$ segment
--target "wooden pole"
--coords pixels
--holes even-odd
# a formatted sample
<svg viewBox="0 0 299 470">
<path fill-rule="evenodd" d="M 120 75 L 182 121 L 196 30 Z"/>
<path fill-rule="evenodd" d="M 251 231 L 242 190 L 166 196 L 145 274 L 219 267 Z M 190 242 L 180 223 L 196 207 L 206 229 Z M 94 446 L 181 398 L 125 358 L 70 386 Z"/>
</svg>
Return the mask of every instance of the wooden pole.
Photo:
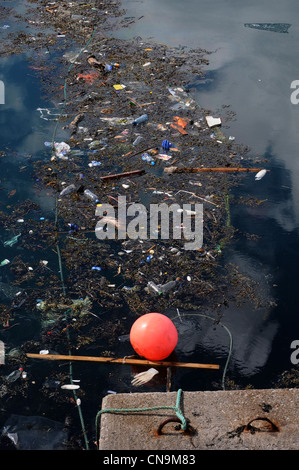
<svg viewBox="0 0 299 470">
<path fill-rule="evenodd" d="M 167 376 L 166 391 L 169 392 L 170 392 L 171 388 L 171 368 L 169 367 L 167 367 Z"/>
<path fill-rule="evenodd" d="M 128 172 L 117 174 L 113 174 L 105 176 L 100 177 L 101 180 L 103 181 L 117 179 L 121 178 L 126 177 L 137 175 L 141 175 L 141 174 L 145 173 L 145 170 L 143 169 L 139 169 L 141 170 L 133 170 Z"/>
<path fill-rule="evenodd" d="M 138 155 L 142 153 L 152 149 L 156 147 L 152 146 L 147 148 L 137 151 L 139 152 L 137 152 L 135 153 L 130 155 L 130 158 Z M 129 156 L 129 152 L 128 154 L 124 155 L 125 156 Z"/>
<path fill-rule="evenodd" d="M 226 167 L 204 168 L 186 168 L 176 167 L 172 166 L 164 169 L 164 172 L 169 173 L 188 173 L 209 172 L 258 172 L 262 169 L 260 168 L 248 168 L 230 167 Z"/>
<path fill-rule="evenodd" d="M 90 356 L 81 356 L 45 354 L 38 354 L 28 353 L 25 355 L 29 358 L 51 360 L 61 360 L 78 361 L 99 362 L 113 364 L 113 363 L 122 364 L 148 365 L 153 366 L 175 367 L 188 368 L 213 369 L 219 369 L 219 365 L 211 364 L 189 363 L 185 363 L 166 361 L 154 361 L 138 359 L 125 358 L 94 357 Z"/>
</svg>

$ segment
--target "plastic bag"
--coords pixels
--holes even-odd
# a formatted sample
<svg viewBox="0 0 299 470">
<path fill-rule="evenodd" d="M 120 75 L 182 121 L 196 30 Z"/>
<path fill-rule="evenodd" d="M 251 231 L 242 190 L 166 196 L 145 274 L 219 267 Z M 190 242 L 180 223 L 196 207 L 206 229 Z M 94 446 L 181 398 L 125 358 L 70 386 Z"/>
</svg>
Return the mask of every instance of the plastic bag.
<svg viewBox="0 0 299 470">
<path fill-rule="evenodd" d="M 43 417 L 35 416 L 24 416 L 12 414 L 8 419 L 2 429 L 2 436 L 9 438 L 17 449 L 18 450 L 65 450 L 65 444 L 68 438 L 68 433 L 65 429 L 65 425 L 61 423 Z"/>
<path fill-rule="evenodd" d="M 70 150 L 70 146 L 67 143 L 63 142 L 55 142 L 54 145 L 55 150 L 55 154 L 58 158 L 67 159 L 68 159 L 67 154 Z M 45 146 L 50 147 L 52 147 L 52 143 L 50 142 L 45 142 Z"/>
</svg>

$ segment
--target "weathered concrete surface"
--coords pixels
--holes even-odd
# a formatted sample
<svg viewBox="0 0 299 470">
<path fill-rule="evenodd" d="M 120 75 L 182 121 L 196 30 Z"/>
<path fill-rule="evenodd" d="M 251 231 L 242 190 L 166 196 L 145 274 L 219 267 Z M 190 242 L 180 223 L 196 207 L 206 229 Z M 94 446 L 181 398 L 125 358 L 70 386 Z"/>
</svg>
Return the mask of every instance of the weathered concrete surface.
<svg viewBox="0 0 299 470">
<path fill-rule="evenodd" d="M 178 423 L 169 423 L 163 427 L 162 433 L 159 437 L 155 434 L 158 427 L 167 417 L 175 416 L 175 412 L 171 410 L 161 410 L 133 413 L 103 413 L 101 417 L 99 450 L 261 450 L 294 450 L 299 448 L 299 389 L 268 389 L 266 390 L 208 391 L 202 392 L 182 392 L 180 407 L 185 417 L 196 431 L 195 436 L 184 435 L 181 429 L 177 430 Z M 103 398 L 102 409 L 123 409 L 142 408 L 158 406 L 176 406 L 177 392 L 167 393 L 138 393 L 109 395 Z M 276 432 L 270 432 L 267 428 L 268 422 L 263 420 L 256 420 L 250 424 L 255 428 L 259 428 L 259 431 L 246 431 L 243 427 L 256 418 L 266 418 L 270 420 L 280 429 Z"/>
</svg>

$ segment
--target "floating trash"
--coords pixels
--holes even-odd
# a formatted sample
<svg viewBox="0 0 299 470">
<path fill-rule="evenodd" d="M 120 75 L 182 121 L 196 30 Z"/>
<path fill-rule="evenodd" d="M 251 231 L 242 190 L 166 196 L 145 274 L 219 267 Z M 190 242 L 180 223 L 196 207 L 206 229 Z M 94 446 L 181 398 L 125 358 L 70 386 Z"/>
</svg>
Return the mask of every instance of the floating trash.
<svg viewBox="0 0 299 470">
<path fill-rule="evenodd" d="M 7 259 L 4 259 L 0 264 L 0 266 L 4 266 L 10 263 L 11 262 Z"/>
<path fill-rule="evenodd" d="M 100 166 L 101 164 L 101 162 L 97 161 L 93 161 L 88 164 L 89 167 L 93 167 Z"/>
<path fill-rule="evenodd" d="M 210 116 L 211 129 L 207 129 L 206 112 L 191 99 L 185 88 L 171 84 L 190 83 L 190 77 L 202 71 L 202 51 L 189 52 L 145 43 L 141 49 L 152 51 L 149 64 L 145 55 L 140 61 L 140 49 L 126 41 L 110 39 L 106 41 L 96 41 L 79 55 L 80 49 L 64 56 L 71 64 L 79 59 L 81 73 L 64 89 L 55 82 L 47 81 L 51 97 L 54 92 L 56 102 L 63 98 L 53 109 L 38 108 L 37 117 L 47 121 L 57 120 L 57 136 L 49 135 L 45 154 L 57 152 L 50 164 L 47 158 L 33 163 L 32 179 L 40 204 L 14 203 L 0 214 L 5 240 L 20 232 L 20 221 L 24 222 L 20 246 L 10 265 L 2 271 L 3 279 L 13 281 L 16 285 L 0 283 L 0 299 L 3 304 L 1 321 L 5 329 L 15 327 L 16 334 L 39 322 L 41 337 L 29 335 L 21 351 L 36 350 L 46 364 L 52 359 L 53 349 L 64 350 L 68 341 L 72 351 L 81 351 L 85 355 L 90 350 L 100 347 L 109 363 L 116 347 L 123 346 L 125 355 L 129 347 L 128 328 L 137 313 L 163 311 L 176 306 L 176 318 L 180 323 L 189 304 L 215 303 L 218 286 L 231 279 L 224 270 L 231 271 L 232 267 L 224 267 L 219 280 L 217 263 L 212 263 L 232 236 L 227 223 L 229 188 L 242 177 L 240 172 L 252 170 L 250 160 L 246 161 L 246 168 L 240 168 L 243 153 L 238 150 L 232 155 L 232 138 L 220 134 L 221 119 Z M 53 368 L 30 369 L 30 380 L 19 380 L 12 391 L 15 400 L 4 400 L 8 406 L 19 398 L 30 397 L 32 384 L 38 383 L 44 374 L 45 407 L 49 396 L 69 412 L 82 403 L 70 397 L 71 391 L 79 388 L 79 383 L 68 376 L 68 368 L 63 365 Z M 205 203 L 204 217 L 205 233 L 204 249 L 182 251 L 184 241 L 188 238 L 186 216 L 193 222 L 198 211 L 195 203 Z M 138 208 L 140 202 L 149 207 L 153 202 L 161 204 L 161 213 L 156 219 L 149 212 L 144 220 Z M 29 315 L 21 312 L 13 318 L 15 308 L 21 306 L 24 296 L 16 297 L 21 287 L 29 291 L 25 298 Z M 163 209 L 173 204 L 169 216 L 169 238 L 162 237 L 164 221 Z M 125 65 L 126 75 L 115 73 L 116 64 L 106 64 L 109 55 Z M 71 42 L 77 25 L 70 22 L 64 34 Z M 94 23 L 100 23 L 101 2 L 97 4 Z M 57 30 L 56 15 L 46 14 L 50 24 L 53 19 Z M 119 381 L 109 375 L 108 388 Z M 141 376 L 143 383 L 152 376 L 148 371 Z M 91 73 L 89 66 L 99 66 L 96 73 Z M 67 80 L 66 69 L 57 75 Z M 162 371 L 152 382 L 163 380 Z M 90 390 L 83 390 L 88 404 Z M 77 8 L 73 2 L 68 2 L 68 9 Z M 99 60 L 98 64 L 90 56 L 91 51 Z M 238 173 L 230 180 L 228 171 Z M 141 384 L 140 374 L 134 384 Z M 14 244 L 13 239 L 7 241 L 7 246 Z M 21 355 L 15 367 L 23 362 Z M 152 225 L 152 232 L 148 233 L 148 225 Z M 103 392 L 103 380 L 98 391 Z M 232 272 L 237 282 L 238 273 Z M 10 262 L 4 259 L 2 266 Z M 208 137 L 213 131 L 214 139 Z M 43 412 L 43 402 L 39 409 Z"/>
<path fill-rule="evenodd" d="M 264 169 L 260 171 L 255 175 L 255 180 L 261 180 L 266 174 L 268 172 Z"/>
<path fill-rule="evenodd" d="M 37 112 L 38 110 L 40 113 L 40 117 L 41 119 L 49 121 L 50 120 L 56 120 L 60 113 L 56 113 L 53 111 L 57 111 L 54 107 L 53 109 L 43 108 L 37 108 Z"/>
<path fill-rule="evenodd" d="M 221 125 L 221 119 L 219 118 L 215 118 L 212 116 L 206 116 L 206 121 L 208 125 L 211 128 L 212 127 Z"/>
<path fill-rule="evenodd" d="M 249 28 L 261 30 L 266 31 L 281 33 L 288 33 L 288 31 L 291 26 L 291 24 L 285 23 L 245 23 L 244 26 Z"/>
<path fill-rule="evenodd" d="M 168 140 L 164 140 L 162 143 L 162 148 L 165 150 L 169 150 L 172 146 L 172 145 Z"/>
<path fill-rule="evenodd" d="M 150 381 L 155 375 L 159 373 L 158 370 L 154 369 L 155 368 L 150 368 L 149 370 L 142 372 L 136 375 L 132 381 L 132 385 L 137 386 L 139 386 L 144 384 Z"/>
<path fill-rule="evenodd" d="M 13 238 L 9 240 L 4 242 L 4 246 L 10 246 L 10 247 L 17 243 L 18 242 L 18 238 L 22 235 L 20 234 L 17 235 L 13 237 Z"/>
<path fill-rule="evenodd" d="M 75 390 L 80 388 L 80 386 L 79 385 L 71 384 L 64 384 L 66 385 L 62 385 L 61 388 L 61 389 L 70 390 Z"/>
<path fill-rule="evenodd" d="M 2 436 L 6 436 L 10 439 L 17 450 L 61 450 L 66 449 L 66 444 L 68 437 L 68 432 L 66 429 L 65 424 L 43 417 L 37 416 L 24 416 L 12 414 L 5 423 L 1 431 Z"/>
</svg>

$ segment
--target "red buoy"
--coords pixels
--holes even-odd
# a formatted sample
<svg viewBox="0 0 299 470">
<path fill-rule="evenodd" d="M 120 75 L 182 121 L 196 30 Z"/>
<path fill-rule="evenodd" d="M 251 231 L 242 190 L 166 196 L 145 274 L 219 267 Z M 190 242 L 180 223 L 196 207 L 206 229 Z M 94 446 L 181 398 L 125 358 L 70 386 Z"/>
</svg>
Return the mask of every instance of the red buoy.
<svg viewBox="0 0 299 470">
<path fill-rule="evenodd" d="M 130 341 L 133 348 L 138 355 L 152 361 L 156 361 L 163 360 L 171 354 L 177 345 L 178 335 L 176 328 L 172 321 L 165 315 L 158 313 L 150 313 L 143 315 L 136 320 L 132 326 L 130 333 Z"/>
</svg>

